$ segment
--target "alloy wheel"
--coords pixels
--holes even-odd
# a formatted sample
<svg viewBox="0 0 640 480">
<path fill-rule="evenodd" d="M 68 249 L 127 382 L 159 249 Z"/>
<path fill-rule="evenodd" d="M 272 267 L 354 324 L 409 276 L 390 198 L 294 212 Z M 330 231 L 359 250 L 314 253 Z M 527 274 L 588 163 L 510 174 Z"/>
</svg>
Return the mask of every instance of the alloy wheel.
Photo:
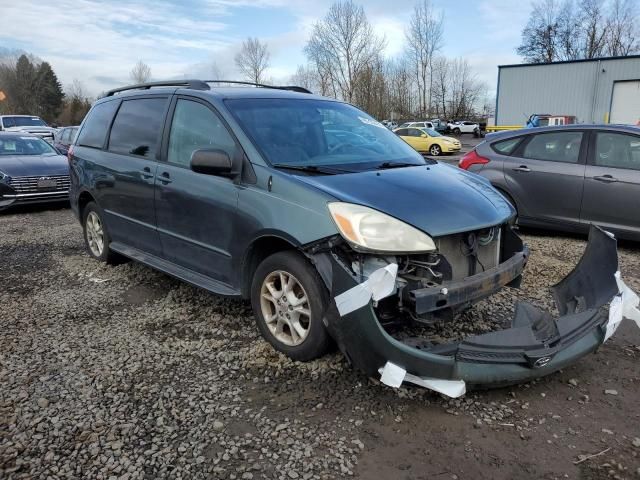
<svg viewBox="0 0 640 480">
<path fill-rule="evenodd" d="M 87 216 L 86 223 L 86 232 L 88 245 L 91 251 L 96 257 L 100 257 L 104 250 L 104 233 L 100 217 L 95 212 L 91 211 Z"/>
<path fill-rule="evenodd" d="M 297 346 L 304 342 L 310 332 L 311 312 L 308 296 L 304 288 L 295 276 L 285 271 L 278 270 L 267 275 L 262 284 L 260 295 L 260 303 L 262 316 L 271 334 L 280 342 L 288 346 Z"/>
</svg>

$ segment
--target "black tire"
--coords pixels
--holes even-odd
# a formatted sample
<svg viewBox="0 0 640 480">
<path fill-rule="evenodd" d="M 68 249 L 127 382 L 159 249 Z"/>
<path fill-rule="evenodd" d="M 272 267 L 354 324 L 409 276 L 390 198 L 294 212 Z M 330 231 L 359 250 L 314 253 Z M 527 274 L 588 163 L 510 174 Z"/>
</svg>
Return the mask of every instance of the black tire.
<svg viewBox="0 0 640 480">
<path fill-rule="evenodd" d="M 86 250 L 91 257 L 97 260 L 113 265 L 118 264 L 123 262 L 123 257 L 112 251 L 109 247 L 111 239 L 105 222 L 104 221 L 104 214 L 101 208 L 94 202 L 89 202 L 82 211 L 82 219 L 83 233 Z M 96 215 L 101 223 L 103 235 L 103 248 L 101 254 L 97 255 L 90 246 L 90 243 L 87 231 L 87 220 L 92 213 Z"/>
<path fill-rule="evenodd" d="M 438 156 L 442 154 L 442 150 L 440 146 L 435 144 L 429 147 L 429 155 L 436 156 Z"/>
<path fill-rule="evenodd" d="M 454 130 L 453 128 L 453 134 L 459 136 L 461 134 L 461 130 L 459 128 L 455 128 Z"/>
<path fill-rule="evenodd" d="M 320 357 L 329 351 L 331 346 L 331 339 L 327 332 L 323 322 L 323 318 L 329 303 L 329 294 L 321 278 L 313 266 L 301 255 L 294 251 L 282 251 L 274 254 L 266 258 L 257 268 L 254 274 L 251 287 L 251 302 L 258 328 L 263 337 L 277 350 L 285 354 L 294 360 L 307 361 Z M 279 271 L 283 271 L 294 277 L 304 290 L 307 296 L 310 313 L 306 337 L 298 345 L 288 345 L 277 338 L 271 331 L 263 315 L 262 298 L 262 289 L 264 281 Z M 290 327 L 284 327 L 285 331 Z"/>
</svg>

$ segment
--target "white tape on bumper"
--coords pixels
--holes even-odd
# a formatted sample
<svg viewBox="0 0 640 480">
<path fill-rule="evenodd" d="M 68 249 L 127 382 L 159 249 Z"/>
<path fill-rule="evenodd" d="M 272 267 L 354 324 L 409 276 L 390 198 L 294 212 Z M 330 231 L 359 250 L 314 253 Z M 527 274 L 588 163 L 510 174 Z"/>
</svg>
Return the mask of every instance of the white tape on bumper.
<svg viewBox="0 0 640 480">
<path fill-rule="evenodd" d="M 365 282 L 359 284 L 335 297 L 336 304 L 339 314 L 343 316 L 368 304 L 372 299 L 377 301 L 386 297 L 395 291 L 395 283 L 398 267 L 396 263 L 388 265 L 373 272 Z"/>
<path fill-rule="evenodd" d="M 447 380 L 427 378 L 420 377 L 407 373 L 405 369 L 388 361 L 384 367 L 379 370 L 381 377 L 381 382 L 393 388 L 399 388 L 404 380 L 405 381 L 436 391 L 452 398 L 458 398 L 466 393 L 466 383 L 462 380 Z"/>
<path fill-rule="evenodd" d="M 627 286 L 621 278 L 621 274 L 618 270 L 615 274 L 615 279 L 618 286 L 619 294 L 612 299 L 609 310 L 609 317 L 606 329 L 605 338 L 605 343 L 615 332 L 624 317 L 635 322 L 640 329 L 640 297 Z"/>
</svg>

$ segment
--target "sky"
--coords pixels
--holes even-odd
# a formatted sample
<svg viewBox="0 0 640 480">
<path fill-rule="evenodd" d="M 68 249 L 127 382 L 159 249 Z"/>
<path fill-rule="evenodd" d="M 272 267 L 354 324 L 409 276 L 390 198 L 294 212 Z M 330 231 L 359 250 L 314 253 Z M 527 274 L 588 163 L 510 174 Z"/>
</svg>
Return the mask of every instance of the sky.
<svg viewBox="0 0 640 480">
<path fill-rule="evenodd" d="M 314 23 L 325 15 L 333 0 L 187 0 L 179 1 L 157 0 L 22 0 L 15 2 L 0 0 L 0 49 L 23 50 L 51 63 L 62 84 L 67 87 L 76 79 L 82 82 L 88 94 L 94 96 L 105 90 L 130 83 L 129 72 L 139 59 L 150 66 L 153 80 L 183 78 L 211 78 L 214 64 L 226 79 L 239 79 L 233 60 L 243 40 L 250 36 L 257 37 L 268 44 L 272 60 L 266 75 L 275 81 L 286 82 L 300 64 L 306 63 L 303 50 Z M 521 31 L 529 16 L 530 4 L 524 0 L 431 0 L 434 7 L 444 15 L 444 45 L 441 53 L 449 57 L 465 57 L 490 91 L 495 89 L 498 65 L 521 62 L 514 50 L 520 42 Z M 386 38 L 385 55 L 400 55 L 405 47 L 404 31 L 409 21 L 415 2 L 411 0 L 360 0 L 376 33 Z"/>
</svg>

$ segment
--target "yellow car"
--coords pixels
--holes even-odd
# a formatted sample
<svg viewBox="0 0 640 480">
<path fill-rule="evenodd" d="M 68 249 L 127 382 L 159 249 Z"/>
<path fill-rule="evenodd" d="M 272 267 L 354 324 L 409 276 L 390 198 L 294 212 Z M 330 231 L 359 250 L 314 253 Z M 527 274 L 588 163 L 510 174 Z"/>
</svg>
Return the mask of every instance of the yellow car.
<svg viewBox="0 0 640 480">
<path fill-rule="evenodd" d="M 393 131 L 416 150 L 421 153 L 426 153 L 433 156 L 437 156 L 446 153 L 455 153 L 460 151 L 461 147 L 460 141 L 454 138 L 444 136 L 432 129 L 427 128 L 408 127 L 404 128 L 398 128 Z"/>
</svg>

